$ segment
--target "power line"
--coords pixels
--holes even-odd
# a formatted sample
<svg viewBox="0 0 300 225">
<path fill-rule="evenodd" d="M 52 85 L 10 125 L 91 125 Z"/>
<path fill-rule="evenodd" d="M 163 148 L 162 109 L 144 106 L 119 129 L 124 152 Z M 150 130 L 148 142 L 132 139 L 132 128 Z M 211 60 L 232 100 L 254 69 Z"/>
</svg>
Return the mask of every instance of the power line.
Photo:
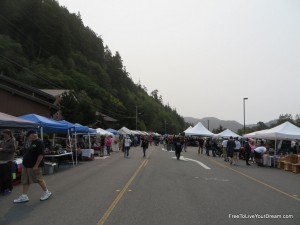
<svg viewBox="0 0 300 225">
<path fill-rule="evenodd" d="M 0 53 L 0 57 L 1 57 L 13 64 L 18 66 L 23 69 L 29 72 L 33 75 L 46 82 L 54 87 L 58 88 L 62 88 L 63 89 L 60 85 L 56 84 L 51 81 L 48 80 L 42 76 L 39 75 L 32 71 L 28 68 L 24 66 L 20 65 L 20 64 L 13 60 L 8 58 L 5 56 L 1 54 Z"/>
</svg>

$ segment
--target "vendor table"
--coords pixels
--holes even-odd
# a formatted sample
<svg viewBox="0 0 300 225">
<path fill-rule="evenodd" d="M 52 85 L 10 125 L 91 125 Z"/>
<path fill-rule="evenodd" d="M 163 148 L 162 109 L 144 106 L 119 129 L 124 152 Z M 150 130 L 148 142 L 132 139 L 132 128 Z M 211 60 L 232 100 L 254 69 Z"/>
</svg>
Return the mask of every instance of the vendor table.
<svg viewBox="0 0 300 225">
<path fill-rule="evenodd" d="M 263 164 L 264 166 L 275 167 L 277 164 L 277 162 L 280 157 L 281 156 L 276 156 L 265 154 L 262 156 L 263 160 Z"/>
<path fill-rule="evenodd" d="M 50 158 L 51 160 L 56 162 L 58 167 L 59 167 L 59 166 L 63 160 L 61 159 L 67 156 L 72 156 L 72 152 L 68 152 L 66 153 L 59 154 L 53 155 L 44 155 L 45 160 L 46 158 Z"/>
<path fill-rule="evenodd" d="M 93 159 L 94 155 L 94 149 L 81 149 L 82 155 L 82 157 L 86 157 L 90 159 Z"/>
</svg>

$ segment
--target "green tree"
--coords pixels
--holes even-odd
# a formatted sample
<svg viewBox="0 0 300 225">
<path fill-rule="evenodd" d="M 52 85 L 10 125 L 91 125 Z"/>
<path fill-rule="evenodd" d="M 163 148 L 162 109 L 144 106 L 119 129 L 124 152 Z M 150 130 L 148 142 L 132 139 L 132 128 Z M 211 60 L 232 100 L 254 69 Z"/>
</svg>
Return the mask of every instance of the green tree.
<svg viewBox="0 0 300 225">
<path fill-rule="evenodd" d="M 218 125 L 220 126 L 216 129 L 213 129 L 212 132 L 213 133 L 217 134 L 225 130 L 225 127 L 224 129 L 222 125 Z"/>
<path fill-rule="evenodd" d="M 264 123 L 260 121 L 260 122 L 257 123 L 256 131 L 257 130 L 263 130 L 268 129 L 268 126 Z"/>
<path fill-rule="evenodd" d="M 276 126 L 288 121 L 289 122 L 294 123 L 293 116 L 290 114 L 284 114 L 286 115 L 281 114 L 278 119 L 276 125 Z"/>
</svg>

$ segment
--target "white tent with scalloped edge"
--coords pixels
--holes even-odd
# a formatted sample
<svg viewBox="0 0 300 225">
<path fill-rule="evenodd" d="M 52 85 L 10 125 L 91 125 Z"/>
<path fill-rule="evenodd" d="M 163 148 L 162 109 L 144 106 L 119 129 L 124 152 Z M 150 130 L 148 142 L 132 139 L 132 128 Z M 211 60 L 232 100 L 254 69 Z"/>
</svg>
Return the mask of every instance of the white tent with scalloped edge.
<svg viewBox="0 0 300 225">
<path fill-rule="evenodd" d="M 130 135 L 134 134 L 131 130 L 125 127 L 123 127 L 117 131 L 119 132 L 119 133 L 123 135 Z"/>
<path fill-rule="evenodd" d="M 213 137 L 215 135 L 211 132 L 206 128 L 205 128 L 201 122 L 198 122 L 194 127 L 185 131 L 184 130 L 185 135 L 189 135 L 209 137 Z"/>
<path fill-rule="evenodd" d="M 255 136 L 257 138 L 269 139 L 278 140 L 285 140 L 283 139 L 293 140 L 300 139 L 300 128 L 291 123 L 287 121 L 287 122 L 281 124 L 277 126 L 270 129 L 264 130 L 256 133 Z"/>
<path fill-rule="evenodd" d="M 190 126 L 183 132 L 185 133 L 189 131 L 189 130 L 193 128 L 194 127 Z"/>
<path fill-rule="evenodd" d="M 221 138 L 226 137 L 236 137 L 241 138 L 241 136 L 235 133 L 229 129 L 227 129 L 215 135 L 215 137 Z"/>
</svg>

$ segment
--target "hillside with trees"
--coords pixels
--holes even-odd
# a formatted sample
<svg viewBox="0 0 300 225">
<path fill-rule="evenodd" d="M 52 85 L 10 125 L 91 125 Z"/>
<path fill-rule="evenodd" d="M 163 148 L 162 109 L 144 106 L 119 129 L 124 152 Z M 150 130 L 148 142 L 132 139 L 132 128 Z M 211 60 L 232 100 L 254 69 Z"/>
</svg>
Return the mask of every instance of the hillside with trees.
<svg viewBox="0 0 300 225">
<path fill-rule="evenodd" d="M 0 73 L 40 89 L 62 89 L 73 90 L 61 100 L 61 110 L 65 119 L 74 122 L 90 125 L 99 120 L 100 125 L 106 126 L 98 112 L 105 114 L 118 120 L 114 127 L 126 126 L 131 129 L 135 129 L 136 115 L 138 110 L 137 129 L 142 130 L 155 131 L 161 133 L 178 133 L 186 127 L 184 120 L 175 109 L 164 103 L 158 90 L 150 91 L 149 95 L 146 87 L 133 82 L 123 63 L 119 52 L 112 53 L 108 46 L 104 46 L 102 38 L 82 22 L 80 14 L 72 14 L 66 8 L 61 6 L 54 0 L 0 0 L 1 11 L 0 18 Z"/>
</svg>

